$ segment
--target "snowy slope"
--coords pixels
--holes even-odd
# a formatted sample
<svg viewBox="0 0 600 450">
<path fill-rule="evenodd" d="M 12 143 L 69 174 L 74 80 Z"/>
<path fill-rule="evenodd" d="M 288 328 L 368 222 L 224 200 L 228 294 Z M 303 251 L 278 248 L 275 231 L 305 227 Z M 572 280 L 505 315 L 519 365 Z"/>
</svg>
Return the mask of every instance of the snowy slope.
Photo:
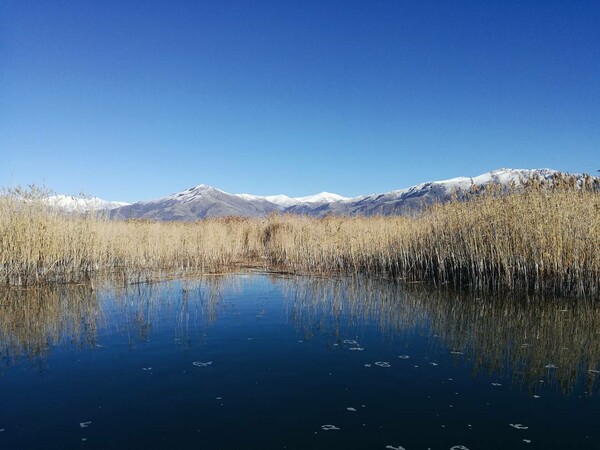
<svg viewBox="0 0 600 450">
<path fill-rule="evenodd" d="M 472 186 L 483 186 L 492 183 L 507 186 L 511 184 L 517 185 L 531 178 L 550 179 L 557 171 L 549 169 L 499 169 L 473 177 L 461 177 L 445 180 L 422 183 L 399 190 L 350 198 L 328 192 L 302 197 L 291 197 L 284 195 L 262 196 L 247 194 L 230 194 L 214 187 L 202 184 L 174 194 L 154 200 L 141 202 L 110 210 L 110 216 L 117 218 L 144 218 L 160 220 L 194 220 L 210 217 L 237 216 L 246 217 L 263 217 L 273 212 L 303 214 L 320 217 L 330 214 L 345 215 L 372 215 L 411 214 L 432 203 L 447 201 L 455 193 L 468 192 Z"/>
<path fill-rule="evenodd" d="M 117 208 L 128 205 L 128 203 L 115 201 L 109 201 L 96 197 L 85 197 L 66 195 L 55 195 L 47 198 L 46 201 L 48 205 L 62 209 L 69 212 L 78 212 L 104 210 L 108 210 Z"/>
</svg>

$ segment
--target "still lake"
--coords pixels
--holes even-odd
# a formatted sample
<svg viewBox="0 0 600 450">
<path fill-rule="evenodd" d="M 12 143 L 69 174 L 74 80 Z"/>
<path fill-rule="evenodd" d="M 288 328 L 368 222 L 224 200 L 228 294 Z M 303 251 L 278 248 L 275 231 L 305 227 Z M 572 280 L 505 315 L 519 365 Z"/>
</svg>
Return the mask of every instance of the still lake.
<svg viewBox="0 0 600 450">
<path fill-rule="evenodd" d="M 0 291 L 0 449 L 8 449 L 388 449 L 600 449 L 600 404 L 597 380 L 600 360 L 600 307 L 588 301 L 475 295 L 436 290 L 420 285 L 404 286 L 389 282 L 340 278 L 284 277 L 258 273 L 206 277 L 124 287 L 106 282 L 92 290 L 85 286 L 61 286 L 50 289 Z"/>
</svg>

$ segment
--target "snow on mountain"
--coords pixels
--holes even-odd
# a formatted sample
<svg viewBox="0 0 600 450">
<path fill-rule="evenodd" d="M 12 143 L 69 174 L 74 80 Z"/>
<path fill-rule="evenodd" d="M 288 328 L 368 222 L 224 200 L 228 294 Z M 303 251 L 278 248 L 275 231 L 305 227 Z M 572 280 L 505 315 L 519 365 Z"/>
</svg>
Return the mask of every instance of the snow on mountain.
<svg viewBox="0 0 600 450">
<path fill-rule="evenodd" d="M 253 200 L 265 200 L 280 206 L 285 207 L 293 205 L 298 203 L 297 200 L 288 196 L 284 195 L 261 196 L 248 194 L 233 194 L 241 198 L 252 201 Z"/>
<path fill-rule="evenodd" d="M 350 198 L 344 197 L 340 195 L 332 193 L 326 192 L 321 192 L 321 193 L 314 195 L 302 197 L 298 197 L 294 199 L 299 203 L 330 203 L 334 202 L 350 200 Z"/>
<path fill-rule="evenodd" d="M 321 193 L 309 196 L 299 197 L 295 197 L 293 198 L 286 195 L 259 196 L 248 194 L 233 194 L 239 197 L 249 200 L 263 199 L 283 207 L 287 207 L 304 203 L 330 203 L 332 202 L 349 200 L 350 199 L 337 194 L 326 192 L 321 192 Z"/>
<path fill-rule="evenodd" d="M 461 177 L 445 180 L 422 183 L 403 189 L 382 193 L 349 198 L 336 194 L 325 192 L 314 195 L 294 198 L 284 195 L 262 196 L 247 194 L 232 194 L 204 184 L 155 200 L 141 202 L 109 210 L 110 216 L 116 218 L 144 218 L 158 220 L 195 220 L 210 217 L 237 216 L 244 217 L 263 217 L 274 212 L 308 215 L 322 217 L 330 214 L 343 215 L 377 215 L 412 214 L 433 203 L 448 201 L 454 193 L 467 193 L 472 186 L 482 186 L 494 183 L 506 186 L 510 184 L 518 185 L 522 182 L 532 178 L 549 179 L 558 172 L 550 169 L 499 169 L 473 177 Z"/>
<path fill-rule="evenodd" d="M 544 179 L 549 179 L 555 174 L 560 172 L 552 169 L 514 169 L 502 168 L 473 177 L 460 177 L 438 181 L 432 181 L 418 184 L 407 188 L 396 190 L 383 194 L 373 194 L 369 196 L 362 196 L 361 198 L 383 195 L 393 195 L 400 196 L 425 190 L 429 190 L 436 187 L 442 188 L 445 192 L 450 193 L 456 190 L 467 190 L 474 186 L 481 186 L 493 183 L 504 185 L 508 185 L 512 183 L 518 185 L 523 181 L 527 180 L 533 177 L 538 177 Z"/>
<path fill-rule="evenodd" d="M 128 203 L 115 201 L 109 201 L 96 197 L 86 197 L 67 195 L 55 195 L 45 198 L 48 205 L 62 209 L 69 212 L 80 212 L 89 211 L 108 210 L 117 208 L 128 205 Z"/>
</svg>

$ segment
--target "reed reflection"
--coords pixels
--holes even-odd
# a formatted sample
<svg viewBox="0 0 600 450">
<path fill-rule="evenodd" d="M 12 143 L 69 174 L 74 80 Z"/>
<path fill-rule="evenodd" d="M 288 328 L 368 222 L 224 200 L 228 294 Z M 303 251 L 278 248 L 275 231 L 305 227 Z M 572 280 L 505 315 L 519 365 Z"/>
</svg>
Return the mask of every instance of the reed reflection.
<svg viewBox="0 0 600 450">
<path fill-rule="evenodd" d="M 98 327 L 102 324 L 102 313 L 99 307 L 95 291 L 88 286 L 75 285 L 73 286 L 56 286 L 51 288 L 27 289 L 7 289 L 0 292 L 0 352 L 3 367 L 11 365 L 21 358 L 25 358 L 37 365 L 41 365 L 53 346 L 67 343 L 82 348 L 95 346 Z"/>
<path fill-rule="evenodd" d="M 330 332 L 338 339 L 343 339 L 347 327 L 377 323 L 383 333 L 409 340 L 412 333 L 428 333 L 432 347 L 442 346 L 455 355 L 457 365 L 462 362 L 472 365 L 473 375 L 483 372 L 509 374 L 515 383 L 533 388 L 541 383 L 556 384 L 565 395 L 572 390 L 578 381 L 586 381 L 588 395 L 592 392 L 598 373 L 600 361 L 600 305 L 584 299 L 570 300 L 535 297 L 499 296 L 476 296 L 468 293 L 431 289 L 421 285 L 407 285 L 364 278 L 321 279 L 295 278 L 284 282 L 287 301 L 286 306 L 290 319 L 300 326 L 308 338 L 314 333 Z"/>
<path fill-rule="evenodd" d="M 477 296 L 465 293 L 431 289 L 423 285 L 407 285 L 364 278 L 333 278 L 287 277 L 270 275 L 266 293 L 271 299 L 266 307 L 280 311 L 283 306 L 282 320 L 295 326 L 307 339 L 329 333 L 333 344 L 347 338 L 349 329 L 358 330 L 375 325 L 382 334 L 390 338 L 410 341 L 416 333 L 427 337 L 432 351 L 454 352 L 455 364 L 468 364 L 474 374 L 509 374 L 514 383 L 535 391 L 540 384 L 553 385 L 567 395 L 580 382 L 586 383 L 588 395 L 593 392 L 600 367 L 600 305 L 583 299 L 572 300 L 509 296 Z M 131 348 L 147 340 L 159 326 L 186 352 L 191 342 L 202 342 L 207 334 L 220 332 L 213 324 L 223 318 L 239 316 L 245 293 L 252 280 L 266 280 L 262 276 L 224 275 L 157 283 L 126 285 L 111 282 L 97 283 L 96 289 L 86 285 L 64 286 L 26 290 L 7 289 L 0 292 L 0 352 L 3 366 L 9 366 L 24 358 L 41 367 L 55 345 L 73 345 L 80 348 L 97 347 L 99 331 L 125 336 Z"/>
</svg>

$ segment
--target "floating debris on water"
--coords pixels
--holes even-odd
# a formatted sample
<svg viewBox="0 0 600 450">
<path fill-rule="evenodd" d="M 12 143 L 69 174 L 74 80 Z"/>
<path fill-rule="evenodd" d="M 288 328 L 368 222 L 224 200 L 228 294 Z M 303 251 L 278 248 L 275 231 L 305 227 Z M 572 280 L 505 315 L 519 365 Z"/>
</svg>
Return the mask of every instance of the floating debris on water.
<svg viewBox="0 0 600 450">
<path fill-rule="evenodd" d="M 354 340 L 347 339 L 343 341 L 344 344 L 351 345 L 358 345 L 358 342 L 355 340 Z"/>
<path fill-rule="evenodd" d="M 409 359 L 409 355 L 400 355 L 399 358 L 402 359 Z"/>
<path fill-rule="evenodd" d="M 326 431 L 335 430 L 340 430 L 340 428 L 339 428 L 334 425 L 323 425 L 321 426 L 322 430 Z"/>
<path fill-rule="evenodd" d="M 428 363 L 432 366 L 438 366 L 438 363 L 432 362 Z"/>
<path fill-rule="evenodd" d="M 495 386 L 498 387 L 503 385 L 501 383 L 493 382 L 490 384 L 493 386 Z"/>
<path fill-rule="evenodd" d="M 384 448 L 392 450 L 407 450 L 404 447 L 400 446 L 396 446 L 388 445 Z"/>
<path fill-rule="evenodd" d="M 201 367 L 206 367 L 212 365 L 212 361 L 206 362 L 202 362 L 196 361 L 192 363 L 194 366 Z"/>
<path fill-rule="evenodd" d="M 152 367 L 148 367 L 146 368 L 142 368 L 143 371 L 148 371 L 152 370 Z"/>
<path fill-rule="evenodd" d="M 458 355 L 463 355 L 463 352 L 459 351 L 457 351 L 453 350 L 455 351 L 450 351 L 451 354 Z"/>
<path fill-rule="evenodd" d="M 349 348 L 349 350 L 356 351 L 362 351 L 365 349 L 361 347 L 351 347 L 353 348 Z"/>
<path fill-rule="evenodd" d="M 541 397 L 539 395 L 535 395 L 534 393 L 533 397 L 534 399 L 538 399 Z"/>
<path fill-rule="evenodd" d="M 356 408 L 350 407 L 345 408 L 349 411 L 356 412 L 357 410 Z"/>
<path fill-rule="evenodd" d="M 91 425 L 92 422 L 90 421 L 85 421 L 87 422 L 82 422 L 79 424 L 81 428 L 86 428 L 90 425 Z"/>
<path fill-rule="evenodd" d="M 508 425 L 516 429 L 521 430 L 525 430 L 529 428 L 529 427 L 522 424 L 518 424 L 519 423 L 515 424 L 510 424 Z"/>
<path fill-rule="evenodd" d="M 380 367 L 388 368 L 391 367 L 390 363 L 385 361 L 377 361 L 379 362 L 375 362 L 375 366 L 376 365 Z"/>
<path fill-rule="evenodd" d="M 368 363 L 367 363 L 363 365 L 365 366 L 363 367 L 372 367 L 372 364 Z"/>
<path fill-rule="evenodd" d="M 523 443 L 524 442 L 528 444 L 530 444 L 532 441 L 528 439 L 523 439 Z"/>
<path fill-rule="evenodd" d="M 559 367 L 554 364 L 548 364 L 544 367 L 547 369 L 555 369 Z"/>
<path fill-rule="evenodd" d="M 456 445 L 452 447 L 451 446 L 450 450 L 469 450 L 466 446 L 462 445 Z"/>
</svg>

